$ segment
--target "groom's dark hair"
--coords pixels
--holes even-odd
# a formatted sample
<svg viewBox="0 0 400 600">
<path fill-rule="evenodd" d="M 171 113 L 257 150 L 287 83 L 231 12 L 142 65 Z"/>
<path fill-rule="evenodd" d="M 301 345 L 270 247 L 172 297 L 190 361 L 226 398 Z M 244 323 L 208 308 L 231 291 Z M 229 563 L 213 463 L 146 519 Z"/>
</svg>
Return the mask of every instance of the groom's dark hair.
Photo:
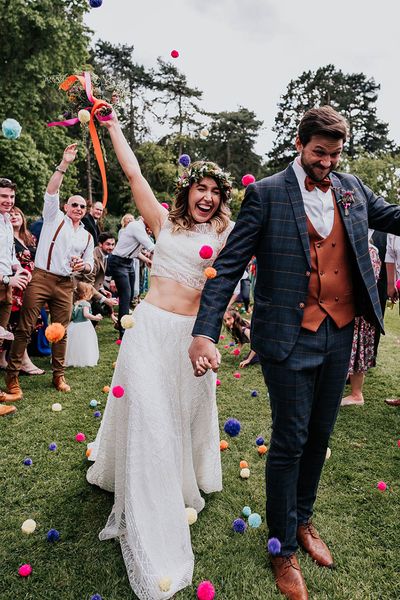
<svg viewBox="0 0 400 600">
<path fill-rule="evenodd" d="M 330 106 L 326 105 L 308 110 L 303 116 L 298 127 L 298 135 L 301 143 L 304 147 L 310 141 L 313 135 L 319 135 L 329 137 L 338 140 L 342 139 L 345 143 L 348 133 L 348 124 L 346 119 Z"/>
</svg>

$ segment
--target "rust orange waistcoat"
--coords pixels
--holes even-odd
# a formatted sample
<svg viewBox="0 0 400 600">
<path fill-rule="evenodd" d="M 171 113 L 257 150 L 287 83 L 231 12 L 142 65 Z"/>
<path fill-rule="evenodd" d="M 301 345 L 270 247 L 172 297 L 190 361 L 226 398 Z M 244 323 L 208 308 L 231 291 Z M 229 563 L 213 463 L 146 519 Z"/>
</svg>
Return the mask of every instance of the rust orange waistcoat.
<svg viewBox="0 0 400 600">
<path fill-rule="evenodd" d="M 342 328 L 354 319 L 355 313 L 350 256 L 351 250 L 336 201 L 332 198 L 334 205 L 334 222 L 331 232 L 326 238 L 321 238 L 307 216 L 307 227 L 310 241 L 311 263 L 311 272 L 307 298 L 302 323 L 303 328 L 316 332 L 328 314 L 333 320 L 338 328 Z"/>
</svg>

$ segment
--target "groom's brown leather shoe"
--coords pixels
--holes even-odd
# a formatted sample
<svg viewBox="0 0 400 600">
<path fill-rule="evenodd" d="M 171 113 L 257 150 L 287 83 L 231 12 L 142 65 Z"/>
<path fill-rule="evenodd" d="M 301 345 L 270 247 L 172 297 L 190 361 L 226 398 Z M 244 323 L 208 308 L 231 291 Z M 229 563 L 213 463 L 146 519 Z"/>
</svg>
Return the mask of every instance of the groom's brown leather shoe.
<svg viewBox="0 0 400 600">
<path fill-rule="evenodd" d="M 14 374 L 6 373 L 5 377 L 5 381 L 7 389 L 7 395 L 10 396 L 10 399 L 4 401 L 16 401 L 22 399 L 23 395 L 19 382 L 18 375 Z"/>
<path fill-rule="evenodd" d="M 15 406 L 9 405 L 1 405 L 0 408 L 0 416 L 4 416 L 15 413 L 17 409 L 16 408 Z"/>
<path fill-rule="evenodd" d="M 310 522 L 300 525 L 297 530 L 297 539 L 300 545 L 311 557 L 318 565 L 330 568 L 335 568 L 334 562 L 331 554 L 327 546 L 320 537 L 312 522 Z"/>
<path fill-rule="evenodd" d="M 65 377 L 62 375 L 54 375 L 53 378 L 52 383 L 53 385 L 56 389 L 58 391 L 67 393 L 71 390 L 70 386 L 66 383 Z"/>
<path fill-rule="evenodd" d="M 309 597 L 305 582 L 298 562 L 296 557 L 294 554 L 288 557 L 275 556 L 270 557 L 271 562 L 276 584 L 281 593 L 291 600 L 308 600 Z"/>
</svg>

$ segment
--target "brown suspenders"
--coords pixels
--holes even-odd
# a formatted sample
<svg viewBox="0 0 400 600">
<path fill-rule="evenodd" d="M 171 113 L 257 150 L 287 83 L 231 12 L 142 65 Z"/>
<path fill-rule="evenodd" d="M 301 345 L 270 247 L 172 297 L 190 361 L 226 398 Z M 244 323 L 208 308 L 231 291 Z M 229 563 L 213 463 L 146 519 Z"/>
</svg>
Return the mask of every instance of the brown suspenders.
<svg viewBox="0 0 400 600">
<path fill-rule="evenodd" d="M 59 233 L 65 222 L 66 221 L 62 220 L 57 229 L 50 244 L 47 262 L 47 266 L 46 268 L 48 272 L 50 269 L 51 260 L 55 242 L 59 234 Z M 90 241 L 91 235 L 88 231 L 88 237 L 86 245 L 84 249 L 81 254 L 81 258 L 82 258 L 86 251 Z"/>
</svg>

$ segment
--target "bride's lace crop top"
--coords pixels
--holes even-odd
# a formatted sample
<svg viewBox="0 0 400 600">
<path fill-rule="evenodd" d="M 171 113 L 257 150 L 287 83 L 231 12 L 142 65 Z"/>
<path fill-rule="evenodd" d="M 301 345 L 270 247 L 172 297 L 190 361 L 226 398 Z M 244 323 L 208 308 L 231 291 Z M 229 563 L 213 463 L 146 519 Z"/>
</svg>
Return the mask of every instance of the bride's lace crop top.
<svg viewBox="0 0 400 600">
<path fill-rule="evenodd" d="M 202 290 L 206 281 L 204 274 L 204 269 L 212 265 L 224 245 L 229 234 L 235 224 L 231 221 L 226 230 L 220 234 L 216 233 L 209 223 L 197 224 L 191 231 L 184 231 L 172 232 L 173 224 L 166 218 L 158 236 L 152 261 L 151 275 L 169 278 L 189 287 Z M 209 259 L 202 259 L 198 253 L 203 245 L 212 246 L 214 255 Z"/>
</svg>

